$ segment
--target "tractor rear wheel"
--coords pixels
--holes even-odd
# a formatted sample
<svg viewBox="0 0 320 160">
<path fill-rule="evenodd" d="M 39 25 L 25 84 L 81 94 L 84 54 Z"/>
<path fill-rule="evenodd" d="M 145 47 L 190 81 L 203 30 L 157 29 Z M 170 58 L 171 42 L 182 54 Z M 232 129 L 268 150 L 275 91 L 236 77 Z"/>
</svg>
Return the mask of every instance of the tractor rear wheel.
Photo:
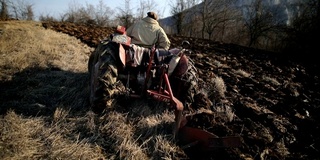
<svg viewBox="0 0 320 160">
<path fill-rule="evenodd" d="M 116 56 L 118 53 L 118 44 L 110 42 L 106 42 L 100 44 L 90 57 L 88 64 L 88 68 L 90 75 L 90 103 L 93 110 L 100 112 L 107 108 L 112 108 L 115 103 L 115 96 L 119 94 L 123 91 L 124 87 L 122 83 L 117 79 L 118 73 Z"/>
<path fill-rule="evenodd" d="M 194 97 L 198 94 L 200 93 L 199 83 L 198 72 L 193 62 L 190 58 L 187 58 L 187 63 L 183 62 L 177 66 L 177 67 L 173 73 L 173 76 L 172 76 L 170 81 L 174 95 L 184 104 L 184 110 L 193 110 L 195 109 L 193 104 L 195 101 Z M 175 72 L 177 73 L 179 69 L 182 65 L 187 65 L 187 71 L 183 74 L 178 76 L 174 76 Z"/>
</svg>

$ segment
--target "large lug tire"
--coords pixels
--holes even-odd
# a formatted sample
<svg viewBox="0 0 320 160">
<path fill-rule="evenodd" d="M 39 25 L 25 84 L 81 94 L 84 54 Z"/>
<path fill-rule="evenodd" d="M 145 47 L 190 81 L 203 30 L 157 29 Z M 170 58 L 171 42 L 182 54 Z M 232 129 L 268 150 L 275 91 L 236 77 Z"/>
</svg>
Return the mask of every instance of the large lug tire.
<svg viewBox="0 0 320 160">
<path fill-rule="evenodd" d="M 196 67 L 195 67 L 193 62 L 188 58 L 187 68 L 189 68 L 187 70 L 183 75 L 179 76 L 174 76 L 174 74 L 171 78 L 171 83 L 174 94 L 184 105 L 184 110 L 191 111 L 189 110 L 194 110 L 193 102 L 194 103 L 195 102 L 194 97 L 196 95 L 200 92 L 199 84 L 198 73 Z"/>
<path fill-rule="evenodd" d="M 92 54 L 89 59 L 88 65 L 88 69 L 90 74 L 90 103 L 93 110 L 100 112 L 107 108 L 113 107 L 115 103 L 115 96 L 120 94 L 124 90 L 124 86 L 117 80 L 118 74 L 117 63 L 116 56 L 115 56 L 118 52 L 118 44 L 114 43 L 107 43 L 103 44 L 100 44 L 97 48 Z"/>
<path fill-rule="evenodd" d="M 91 74 L 92 68 L 97 62 L 96 58 L 95 57 L 97 53 L 95 49 L 94 53 L 93 51 L 89 57 L 88 64 L 88 70 L 89 74 Z"/>
<path fill-rule="evenodd" d="M 204 87 L 205 82 L 200 78 L 198 76 L 198 72 L 195 66 L 194 67 L 194 63 L 190 58 L 189 60 L 188 67 L 188 71 L 183 75 L 184 87 L 184 103 L 186 107 L 186 110 L 193 111 L 195 111 L 201 108 L 209 109 L 212 104 L 211 100 L 209 99 Z"/>
<path fill-rule="evenodd" d="M 90 55 L 89 57 L 88 64 L 88 71 L 91 76 L 92 70 L 92 69 L 97 62 L 98 62 L 100 55 L 104 54 L 103 49 L 107 46 L 104 44 L 108 44 L 106 42 L 104 43 L 105 42 L 100 42 L 100 43 Z"/>
<path fill-rule="evenodd" d="M 188 70 L 184 76 L 185 84 L 184 82 L 184 87 L 186 91 L 182 93 L 185 93 L 185 104 L 188 110 L 193 110 L 195 106 L 193 105 L 195 101 L 194 97 L 200 92 L 199 83 L 198 72 L 193 62 L 189 59 L 188 68 Z"/>
</svg>

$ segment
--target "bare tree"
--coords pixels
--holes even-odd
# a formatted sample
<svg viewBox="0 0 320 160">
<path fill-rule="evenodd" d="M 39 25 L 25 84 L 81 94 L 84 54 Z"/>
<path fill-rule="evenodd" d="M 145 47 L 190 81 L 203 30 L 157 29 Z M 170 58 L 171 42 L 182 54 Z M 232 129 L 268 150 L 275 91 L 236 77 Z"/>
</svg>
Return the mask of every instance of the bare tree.
<svg viewBox="0 0 320 160">
<path fill-rule="evenodd" d="M 33 5 L 23 0 L 9 1 L 11 0 L 2 0 L 0 1 L 1 5 L 1 9 L 0 16 L 5 19 L 12 17 L 16 19 L 27 20 L 32 20 L 34 19 L 33 6 Z"/>
<path fill-rule="evenodd" d="M 46 15 L 40 15 L 39 17 L 39 21 L 47 21 L 52 22 L 59 21 L 57 19 L 52 16 L 48 14 Z"/>
<path fill-rule="evenodd" d="M 175 22 L 175 27 L 178 35 L 181 35 L 183 26 L 183 21 L 185 17 L 186 13 L 184 12 L 186 8 L 186 4 L 184 0 L 176 0 L 175 4 L 171 6 L 171 13 L 173 16 L 173 18 Z"/>
<path fill-rule="evenodd" d="M 184 26 L 183 32 L 185 33 L 184 35 L 191 37 L 198 37 L 200 31 L 199 30 L 199 24 L 201 24 L 201 19 L 198 13 L 194 10 L 190 10 L 188 13 L 188 18 L 185 18 L 185 21 L 183 26 Z"/>
<path fill-rule="evenodd" d="M 3 19 L 4 20 L 9 18 L 8 7 L 6 0 L 0 0 L 1 7 L 0 14 L 0 20 Z"/>
<path fill-rule="evenodd" d="M 225 4 L 222 6 L 224 6 L 220 15 L 221 17 L 222 18 L 218 18 L 217 24 L 219 24 L 219 28 L 221 35 L 222 36 L 217 36 L 217 39 L 215 40 L 219 40 L 225 42 L 229 42 L 229 43 L 233 41 L 234 42 L 236 41 L 235 36 L 243 29 L 237 25 L 240 23 L 238 23 L 242 18 L 242 14 L 240 10 L 232 4 L 235 4 L 237 0 L 227 0 Z"/>
<path fill-rule="evenodd" d="M 65 21 L 73 23 L 91 25 L 95 25 L 95 22 L 93 17 L 94 11 L 95 10 L 93 5 L 87 4 L 86 7 L 74 1 L 70 3 L 69 6 L 67 13 L 64 14 L 63 17 L 62 21 Z"/>
<path fill-rule="evenodd" d="M 140 19 L 141 19 L 147 15 L 147 12 L 152 11 L 156 12 L 158 15 L 159 16 L 161 15 L 160 11 L 157 8 L 157 3 L 153 0 L 140 0 L 139 7 L 138 5 L 137 12 L 137 18 Z"/>
<path fill-rule="evenodd" d="M 320 24 L 320 4 L 319 0 L 304 0 L 303 2 L 297 3 L 295 7 L 299 9 L 297 13 L 295 14 L 291 24 L 288 29 L 287 32 L 288 37 L 285 42 L 287 42 L 284 51 L 291 55 L 304 60 L 310 61 L 310 60 L 314 61 L 318 61 L 317 55 L 314 51 L 318 50 L 319 46 L 319 41 L 316 40 L 320 37 L 320 30 L 319 32 Z"/>
<path fill-rule="evenodd" d="M 69 8 L 67 12 L 61 16 L 61 20 L 70 22 L 75 23 L 79 23 L 89 25 L 107 26 L 111 23 L 109 18 L 113 16 L 113 10 L 112 10 L 107 6 L 106 6 L 102 0 L 100 0 L 98 4 L 96 6 L 87 3 L 86 6 L 84 6 L 74 1 L 73 2 L 69 4 Z"/>
<path fill-rule="evenodd" d="M 34 18 L 33 6 L 32 5 L 28 5 L 26 6 L 26 10 L 27 12 L 25 13 L 26 19 L 27 20 L 33 20 Z"/>
<path fill-rule="evenodd" d="M 121 11 L 120 12 L 117 17 L 119 20 L 121 24 L 122 25 L 127 28 L 131 25 L 133 24 L 134 20 L 133 14 L 132 13 L 132 9 L 130 5 L 131 4 L 130 1 L 132 0 L 124 0 L 125 2 L 124 8 L 117 8 Z"/>
<path fill-rule="evenodd" d="M 61 20 L 64 21 L 74 23 L 82 23 L 82 19 L 85 19 L 83 18 L 89 15 L 84 15 L 85 8 L 80 4 L 74 1 L 73 1 L 69 3 L 68 7 L 68 11 L 62 16 L 65 18 Z"/>
<path fill-rule="evenodd" d="M 103 2 L 103 0 L 100 0 L 98 5 L 97 5 L 93 16 L 97 24 L 97 25 L 102 26 L 106 26 L 110 23 L 109 20 L 110 22 L 110 17 L 112 17 L 114 12 L 110 7 L 106 6 Z"/>
<path fill-rule="evenodd" d="M 33 5 L 29 3 L 24 0 L 14 0 L 16 1 L 11 1 L 11 5 L 10 7 L 12 11 L 11 12 L 13 13 L 13 17 L 17 19 L 28 20 L 33 20 L 34 16 L 33 11 Z"/>
<path fill-rule="evenodd" d="M 212 39 L 214 32 L 220 32 L 222 37 L 223 37 L 224 33 L 224 29 L 226 28 L 227 24 L 235 20 L 237 12 L 232 8 L 234 8 L 232 4 L 234 0 L 203 0 L 200 6 L 199 5 L 201 18 L 202 34 L 201 32 L 202 38 L 205 38 Z"/>
<path fill-rule="evenodd" d="M 282 28 L 285 23 L 277 14 L 281 13 L 281 10 L 277 10 L 277 6 L 263 4 L 266 3 L 262 0 L 256 0 L 249 6 L 247 8 L 244 20 L 248 35 L 249 39 L 248 46 L 252 47 L 253 46 L 257 47 L 265 45 L 260 43 L 268 39 L 272 39 L 277 34 L 273 34 L 273 33 L 281 31 L 278 29 Z"/>
<path fill-rule="evenodd" d="M 234 16 L 236 12 L 232 9 L 232 0 L 204 0 L 202 4 L 202 9 L 200 13 L 201 13 L 202 17 L 202 38 L 205 38 L 205 33 L 207 33 L 208 37 L 208 39 L 212 39 L 212 36 L 214 32 L 221 32 L 222 36 L 224 31 L 223 31 L 226 26 L 228 22 L 234 20 L 235 16 Z"/>
<path fill-rule="evenodd" d="M 185 17 L 183 21 L 182 28 L 182 35 L 191 36 L 197 37 L 199 33 L 199 27 L 198 27 L 200 23 L 199 11 L 196 6 L 200 1 L 201 0 L 186 0 L 185 3 L 185 5 L 187 9 L 183 11 L 185 13 Z"/>
</svg>

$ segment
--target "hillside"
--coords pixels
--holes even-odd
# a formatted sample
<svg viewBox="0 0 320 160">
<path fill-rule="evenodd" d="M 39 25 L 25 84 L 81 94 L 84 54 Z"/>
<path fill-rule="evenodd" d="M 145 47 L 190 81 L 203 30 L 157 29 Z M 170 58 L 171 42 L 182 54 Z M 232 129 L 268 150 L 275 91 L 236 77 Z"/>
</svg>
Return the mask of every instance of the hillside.
<svg viewBox="0 0 320 160">
<path fill-rule="evenodd" d="M 202 159 L 254 159 L 319 159 L 319 95 L 319 69 L 317 65 L 307 65 L 289 60 L 289 58 L 257 49 L 247 48 L 231 44 L 222 44 L 206 40 L 181 37 L 169 36 L 173 47 L 178 46 L 185 38 L 191 42 L 193 52 L 190 56 L 194 61 L 201 77 L 210 87 L 204 89 L 214 104 L 207 106 L 206 111 L 192 117 L 200 123 L 194 123 L 188 124 L 206 130 L 221 137 L 233 135 L 242 137 L 242 143 L 240 147 L 234 148 L 219 148 L 213 151 L 202 153 L 195 148 L 183 149 L 170 138 L 170 134 L 167 130 L 173 121 L 173 113 L 157 104 L 151 107 L 140 101 L 135 101 L 125 107 L 120 107 L 107 113 L 97 114 L 90 111 L 88 99 L 88 75 L 86 67 L 89 54 L 103 37 L 107 37 L 113 30 L 109 28 L 98 28 L 57 23 L 37 23 L 27 22 L 8 21 L 0 23 L 0 111 L 1 115 L 0 124 L 0 158 L 5 159 L 156 159 Z M 225 84 L 226 93 L 216 93 L 215 86 L 217 80 Z M 228 115 L 221 113 L 219 109 L 223 108 L 232 112 Z"/>
</svg>

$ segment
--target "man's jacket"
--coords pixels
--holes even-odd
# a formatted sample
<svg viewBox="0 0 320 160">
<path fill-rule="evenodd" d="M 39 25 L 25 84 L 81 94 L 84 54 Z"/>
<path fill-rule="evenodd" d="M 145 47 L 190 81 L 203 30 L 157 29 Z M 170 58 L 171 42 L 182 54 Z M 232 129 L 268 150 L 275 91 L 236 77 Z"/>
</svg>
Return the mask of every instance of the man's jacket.
<svg viewBox="0 0 320 160">
<path fill-rule="evenodd" d="M 136 23 L 131 26 L 127 29 L 127 35 L 131 37 L 132 38 L 131 43 L 144 47 L 151 48 L 153 44 L 156 44 L 157 49 L 158 48 L 162 48 L 168 50 L 170 46 L 171 43 L 163 29 L 159 24 L 157 20 L 154 19 L 149 17 L 145 17 Z"/>
</svg>

